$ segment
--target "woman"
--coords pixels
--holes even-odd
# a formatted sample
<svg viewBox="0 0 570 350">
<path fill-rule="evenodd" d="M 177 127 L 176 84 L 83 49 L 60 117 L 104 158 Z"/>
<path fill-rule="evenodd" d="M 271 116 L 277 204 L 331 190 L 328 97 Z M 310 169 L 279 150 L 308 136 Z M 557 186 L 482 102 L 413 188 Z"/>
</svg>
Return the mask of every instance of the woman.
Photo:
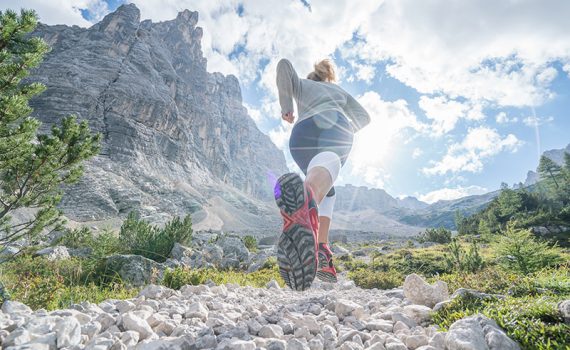
<svg viewBox="0 0 570 350">
<path fill-rule="evenodd" d="M 336 77 L 332 63 L 328 60 L 323 60 L 314 65 L 314 70 L 304 79 L 299 78 L 291 63 L 283 58 L 277 65 L 277 84 L 283 119 L 290 123 L 296 122 L 291 134 L 289 145 L 292 157 L 306 176 L 304 184 L 299 174 L 289 173 L 280 177 L 275 187 L 275 197 L 284 221 L 284 227 L 278 243 L 278 261 L 281 275 L 291 289 L 304 290 L 309 287 L 316 276 L 325 281 L 337 282 L 336 272 L 332 260 L 332 254 L 328 246 L 328 235 L 335 199 L 334 183 L 351 150 L 354 133 L 370 122 L 370 116 L 354 98 L 335 83 Z M 293 99 L 297 102 L 299 118 L 295 121 Z"/>
</svg>

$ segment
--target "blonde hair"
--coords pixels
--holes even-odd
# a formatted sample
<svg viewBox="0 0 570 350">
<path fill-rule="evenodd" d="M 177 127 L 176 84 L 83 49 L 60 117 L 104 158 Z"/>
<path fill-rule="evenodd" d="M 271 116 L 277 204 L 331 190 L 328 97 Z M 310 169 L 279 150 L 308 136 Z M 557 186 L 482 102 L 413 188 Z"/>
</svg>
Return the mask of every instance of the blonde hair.
<svg viewBox="0 0 570 350">
<path fill-rule="evenodd" d="M 307 79 L 314 80 L 314 81 L 335 82 L 336 80 L 336 75 L 334 65 L 331 60 L 327 59 L 323 59 L 314 65 L 314 71 L 308 74 Z"/>
</svg>

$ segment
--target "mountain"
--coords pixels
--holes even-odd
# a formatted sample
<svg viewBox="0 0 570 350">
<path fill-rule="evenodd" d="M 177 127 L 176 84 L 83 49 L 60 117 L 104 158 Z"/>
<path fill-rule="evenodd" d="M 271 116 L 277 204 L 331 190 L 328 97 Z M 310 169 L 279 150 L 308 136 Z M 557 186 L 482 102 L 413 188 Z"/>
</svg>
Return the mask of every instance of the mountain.
<svg viewBox="0 0 570 350">
<path fill-rule="evenodd" d="M 66 216 L 74 223 L 92 223 L 115 225 L 131 210 L 137 210 L 145 217 L 160 224 L 176 215 L 182 216 L 192 212 L 195 228 L 236 230 L 255 227 L 259 229 L 278 228 L 280 220 L 272 200 L 272 178 L 287 171 L 283 153 L 256 126 L 243 105 L 239 82 L 234 76 L 208 72 L 201 48 L 202 28 L 197 27 L 198 13 L 184 10 L 173 20 L 157 23 L 146 20 L 141 22 L 139 9 L 133 4 L 123 5 L 90 28 L 39 25 L 34 34 L 43 38 L 53 49 L 27 81 L 42 81 L 48 90 L 31 101 L 35 116 L 42 121 L 44 130 L 71 113 L 88 122 L 93 130 L 103 134 L 102 153 L 86 164 L 85 175 L 79 183 L 67 189 L 61 206 Z"/>
<path fill-rule="evenodd" d="M 564 153 L 570 153 L 570 143 L 563 149 L 557 149 L 545 151 L 543 155 L 549 158 L 559 165 L 563 165 L 564 161 Z M 537 183 L 539 179 L 539 175 L 537 171 L 532 171 L 528 171 L 524 184 L 525 187 L 533 185 Z"/>
</svg>

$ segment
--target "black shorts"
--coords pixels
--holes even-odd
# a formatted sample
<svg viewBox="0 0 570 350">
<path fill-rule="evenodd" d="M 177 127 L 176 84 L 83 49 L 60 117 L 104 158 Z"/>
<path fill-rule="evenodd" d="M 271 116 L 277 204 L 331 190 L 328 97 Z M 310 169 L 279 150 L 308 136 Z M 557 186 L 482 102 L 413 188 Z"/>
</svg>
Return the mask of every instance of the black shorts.
<svg viewBox="0 0 570 350">
<path fill-rule="evenodd" d="M 352 147 L 354 134 L 352 126 L 346 117 L 342 113 L 338 112 L 329 116 L 316 115 L 298 122 L 293 128 L 289 142 L 290 151 L 294 160 L 306 176 L 310 161 L 319 153 L 329 151 L 336 153 L 339 157 L 342 165 L 344 165 L 350 153 Z M 328 196 L 334 196 L 334 186 L 327 195 Z"/>
</svg>

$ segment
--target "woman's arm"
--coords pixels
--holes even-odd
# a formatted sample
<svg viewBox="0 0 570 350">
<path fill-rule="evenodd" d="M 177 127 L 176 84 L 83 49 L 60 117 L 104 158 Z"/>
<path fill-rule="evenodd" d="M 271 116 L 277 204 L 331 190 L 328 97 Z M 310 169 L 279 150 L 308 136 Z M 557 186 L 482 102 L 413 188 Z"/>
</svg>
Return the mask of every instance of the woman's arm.
<svg viewBox="0 0 570 350">
<path fill-rule="evenodd" d="M 358 101 L 351 96 L 349 94 L 347 97 L 347 102 L 344 108 L 344 110 L 348 117 L 350 118 L 355 129 L 354 132 L 356 132 L 364 127 L 370 123 L 370 116 L 366 110 L 362 107 Z"/>
<path fill-rule="evenodd" d="M 300 90 L 300 80 L 290 61 L 286 59 L 282 59 L 278 62 L 277 69 L 277 74 L 276 81 L 278 90 L 280 106 L 281 106 L 282 116 L 289 116 L 293 119 L 293 113 L 294 109 L 293 102 L 293 97 L 298 101 Z"/>
</svg>

